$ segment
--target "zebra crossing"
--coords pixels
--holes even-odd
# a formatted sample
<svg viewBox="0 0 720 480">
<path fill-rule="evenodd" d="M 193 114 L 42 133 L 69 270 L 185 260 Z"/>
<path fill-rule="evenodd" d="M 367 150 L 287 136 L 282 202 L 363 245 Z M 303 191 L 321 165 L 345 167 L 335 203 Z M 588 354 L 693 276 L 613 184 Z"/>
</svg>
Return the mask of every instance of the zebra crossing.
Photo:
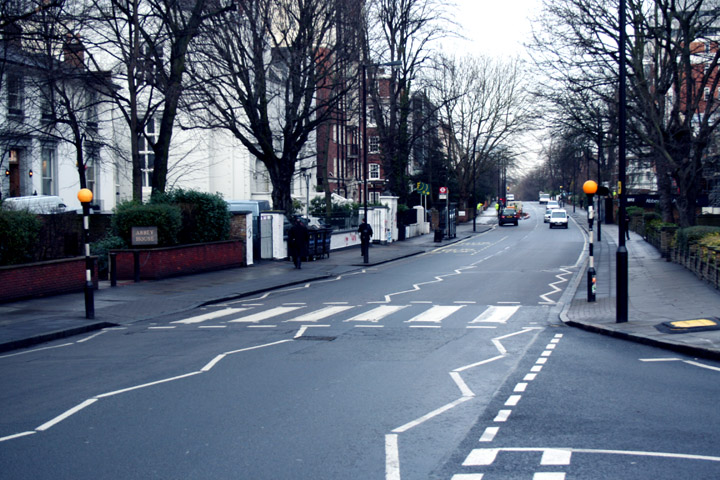
<svg viewBox="0 0 720 480">
<path fill-rule="evenodd" d="M 438 328 L 451 322 L 456 326 L 463 323 L 467 328 L 495 328 L 508 322 L 521 309 L 520 305 L 478 305 L 471 302 L 458 302 L 448 305 L 437 305 L 430 302 L 418 302 L 396 305 L 378 305 L 368 304 L 360 305 L 338 302 L 328 302 L 321 305 L 310 306 L 302 303 L 291 303 L 267 308 L 262 304 L 244 304 L 232 307 L 225 305 L 215 310 L 203 312 L 184 319 L 172 321 L 166 326 L 150 328 L 163 329 L 192 326 L 200 328 L 224 328 L 236 325 L 244 325 L 248 327 L 271 327 L 280 324 L 315 324 L 328 321 L 349 324 L 357 327 L 366 326 L 403 325 L 413 328 Z"/>
</svg>

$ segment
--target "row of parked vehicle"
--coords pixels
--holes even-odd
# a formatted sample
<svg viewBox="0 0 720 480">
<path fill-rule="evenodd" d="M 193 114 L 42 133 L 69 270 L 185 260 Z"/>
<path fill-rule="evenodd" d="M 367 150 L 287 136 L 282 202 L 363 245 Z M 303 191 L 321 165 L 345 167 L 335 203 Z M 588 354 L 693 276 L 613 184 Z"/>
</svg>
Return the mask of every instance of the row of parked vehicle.
<svg viewBox="0 0 720 480">
<path fill-rule="evenodd" d="M 560 206 L 557 200 L 547 200 L 546 209 L 544 216 L 544 222 L 549 224 L 550 229 L 556 227 L 568 229 L 568 216 L 567 211 Z"/>
</svg>

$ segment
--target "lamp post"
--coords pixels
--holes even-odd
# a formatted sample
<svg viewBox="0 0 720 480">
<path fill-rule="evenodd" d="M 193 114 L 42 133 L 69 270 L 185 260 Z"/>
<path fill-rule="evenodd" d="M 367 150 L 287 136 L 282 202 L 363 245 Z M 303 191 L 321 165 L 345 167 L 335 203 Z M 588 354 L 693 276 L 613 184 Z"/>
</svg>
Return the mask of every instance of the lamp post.
<svg viewBox="0 0 720 480">
<path fill-rule="evenodd" d="M 311 180 L 312 175 L 308 170 L 304 170 L 306 171 L 303 171 L 302 175 L 305 179 L 306 183 L 306 217 L 309 221 L 309 203 L 310 199 L 309 190 L 310 178 Z"/>
<path fill-rule="evenodd" d="M 598 187 L 596 182 L 589 180 L 583 184 L 583 192 L 587 195 L 588 211 L 589 239 L 589 267 L 587 273 L 587 294 L 588 302 L 594 302 L 596 298 L 596 272 L 594 266 L 593 237 L 593 228 L 594 212 L 593 203 L 594 195 L 597 191 Z"/>
<path fill-rule="evenodd" d="M 77 197 L 82 204 L 83 212 L 83 233 L 86 264 L 86 280 L 84 289 L 85 299 L 85 303 L 86 319 L 94 319 L 94 287 L 92 279 L 93 267 L 93 263 L 90 256 L 89 235 L 89 205 L 93 198 L 93 192 L 87 188 L 83 188 L 78 192 Z"/>
<path fill-rule="evenodd" d="M 626 0 L 619 0 L 619 97 L 618 120 L 618 167 L 619 171 L 618 188 L 619 206 L 618 210 L 619 226 L 619 235 L 618 248 L 616 254 L 616 323 L 623 323 L 628 321 L 628 253 L 625 243 L 626 228 L 625 219 L 626 199 L 624 190 L 626 178 L 626 125 L 627 121 L 626 108 L 626 59 L 625 54 L 626 32 Z"/>
<path fill-rule="evenodd" d="M 362 116 L 362 134 L 363 164 L 363 191 L 364 217 L 367 222 L 368 214 L 368 168 L 367 149 L 368 145 L 367 132 L 367 83 L 366 79 L 368 66 L 376 67 L 385 66 L 397 66 L 401 65 L 401 61 L 394 61 L 383 63 L 373 63 L 369 64 L 362 62 L 362 90 L 361 94 Z M 369 249 L 365 249 L 364 260 L 364 264 L 369 262 Z"/>
</svg>

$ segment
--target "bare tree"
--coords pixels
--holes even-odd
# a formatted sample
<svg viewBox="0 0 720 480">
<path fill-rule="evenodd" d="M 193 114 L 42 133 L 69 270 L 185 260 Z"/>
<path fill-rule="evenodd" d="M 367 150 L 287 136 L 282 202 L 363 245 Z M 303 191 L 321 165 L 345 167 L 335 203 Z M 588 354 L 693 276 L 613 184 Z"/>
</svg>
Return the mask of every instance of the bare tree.
<svg viewBox="0 0 720 480">
<path fill-rule="evenodd" d="M 335 44 L 336 12 L 337 2 L 329 0 L 239 0 L 237 9 L 208 23 L 202 37 L 202 45 L 192 63 L 192 75 L 195 83 L 193 107 L 198 119 L 194 127 L 226 129 L 267 167 L 272 185 L 272 199 L 275 208 L 282 209 L 289 215 L 293 212 L 291 188 L 297 162 L 305 155 L 313 154 L 309 141 L 316 128 L 330 117 L 338 103 L 357 84 L 347 82 L 342 73 L 347 64 L 341 45 Z"/>
<path fill-rule="evenodd" d="M 100 93 L 106 93 L 112 89 L 108 73 L 87 68 L 85 48 L 81 39 L 83 31 L 83 20 L 87 14 L 82 3 L 40 2 L 31 14 L 16 14 L 14 23 L 5 26 L 15 33 L 5 37 L 5 53 L 14 48 L 13 56 L 16 63 L 11 74 L 21 82 L 21 88 L 29 93 L 22 96 L 21 115 L 15 114 L 13 122 L 9 122 L 4 136 L 12 143 L 23 137 L 64 142 L 72 145 L 75 151 L 75 162 L 81 188 L 89 186 L 86 176 L 91 161 L 96 166 L 100 158 L 98 154 L 105 142 L 100 134 L 101 102 Z"/>
<path fill-rule="evenodd" d="M 474 184 L 479 176 L 495 168 L 495 158 L 493 154 L 511 144 L 522 134 L 532 127 L 533 114 L 522 64 L 518 59 L 497 60 L 486 57 L 467 56 L 460 58 L 445 57 L 442 61 L 435 89 L 438 104 L 442 106 L 441 110 L 444 124 L 448 125 L 451 140 L 449 144 L 450 158 L 459 189 L 461 208 L 469 207 L 468 201 L 474 193 Z"/>
<path fill-rule="evenodd" d="M 368 85 L 376 85 L 378 69 L 374 68 L 373 64 L 384 63 L 398 66 L 391 66 L 387 92 L 382 92 L 375 87 L 368 90 L 373 107 L 383 159 L 383 169 L 387 178 L 389 191 L 400 197 L 400 202 L 405 204 L 409 191 L 408 167 L 415 142 L 426 133 L 427 125 L 421 122 L 413 124 L 410 98 L 414 89 L 422 89 L 421 70 L 432 67 L 431 56 L 433 42 L 447 35 L 447 29 L 451 23 L 447 15 L 448 3 L 440 0 L 376 0 L 368 2 L 368 31 L 367 48 L 364 59 L 368 76 Z"/>
<path fill-rule="evenodd" d="M 152 171 L 152 193 L 163 192 L 166 187 L 170 147 L 179 106 L 185 89 L 185 78 L 189 52 L 203 22 L 234 8 L 234 3 L 211 0 L 192 0 L 181 2 L 170 0 L 92 0 L 94 29 L 92 38 L 94 48 L 102 52 L 95 61 L 109 62 L 114 75 L 124 87 L 114 91 L 111 98 L 129 127 L 131 156 L 133 169 L 133 199 L 141 200 L 144 171 Z M 145 150 L 152 150 L 151 164 L 146 164 L 140 153 L 142 145 Z"/>
<path fill-rule="evenodd" d="M 629 129 L 640 141 L 632 148 L 637 157 L 650 156 L 654 160 L 664 218 L 672 221 L 670 184 L 673 180 L 677 188 L 677 205 L 680 224 L 684 226 L 695 224 L 695 211 L 703 168 L 716 159 L 713 152 L 718 123 L 718 61 L 720 54 L 716 32 L 720 14 L 716 0 L 661 0 L 656 2 L 628 1 L 628 23 L 631 27 L 625 52 L 628 68 L 628 88 Z M 616 103 L 615 87 L 617 77 L 618 41 L 617 10 L 615 5 L 597 0 L 553 0 L 546 3 L 542 32 L 537 43 L 546 57 L 547 72 L 553 72 L 564 88 L 589 91 L 609 104 Z"/>
</svg>

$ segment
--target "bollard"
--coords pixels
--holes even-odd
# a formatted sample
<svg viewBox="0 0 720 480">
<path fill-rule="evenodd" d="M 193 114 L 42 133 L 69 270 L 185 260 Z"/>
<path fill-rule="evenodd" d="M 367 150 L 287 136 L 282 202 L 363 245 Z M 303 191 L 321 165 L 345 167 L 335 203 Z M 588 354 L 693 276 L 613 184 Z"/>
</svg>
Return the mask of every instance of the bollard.
<svg viewBox="0 0 720 480">
<path fill-rule="evenodd" d="M 110 252 L 109 255 L 110 273 L 110 277 L 111 287 L 115 287 L 117 284 L 117 274 L 116 270 L 117 260 L 116 261 L 117 253 L 115 252 Z"/>
<path fill-rule="evenodd" d="M 83 236 L 85 256 L 86 272 L 86 280 L 84 290 L 86 319 L 94 319 L 94 286 L 92 278 L 92 274 L 94 269 L 94 263 L 90 255 L 89 215 L 89 206 L 93 196 L 91 190 L 84 188 L 78 192 L 77 196 L 81 203 L 83 211 Z"/>
<path fill-rule="evenodd" d="M 140 282 L 140 261 L 139 257 L 140 253 L 137 251 L 133 251 L 134 267 L 134 282 L 136 283 Z"/>
</svg>

